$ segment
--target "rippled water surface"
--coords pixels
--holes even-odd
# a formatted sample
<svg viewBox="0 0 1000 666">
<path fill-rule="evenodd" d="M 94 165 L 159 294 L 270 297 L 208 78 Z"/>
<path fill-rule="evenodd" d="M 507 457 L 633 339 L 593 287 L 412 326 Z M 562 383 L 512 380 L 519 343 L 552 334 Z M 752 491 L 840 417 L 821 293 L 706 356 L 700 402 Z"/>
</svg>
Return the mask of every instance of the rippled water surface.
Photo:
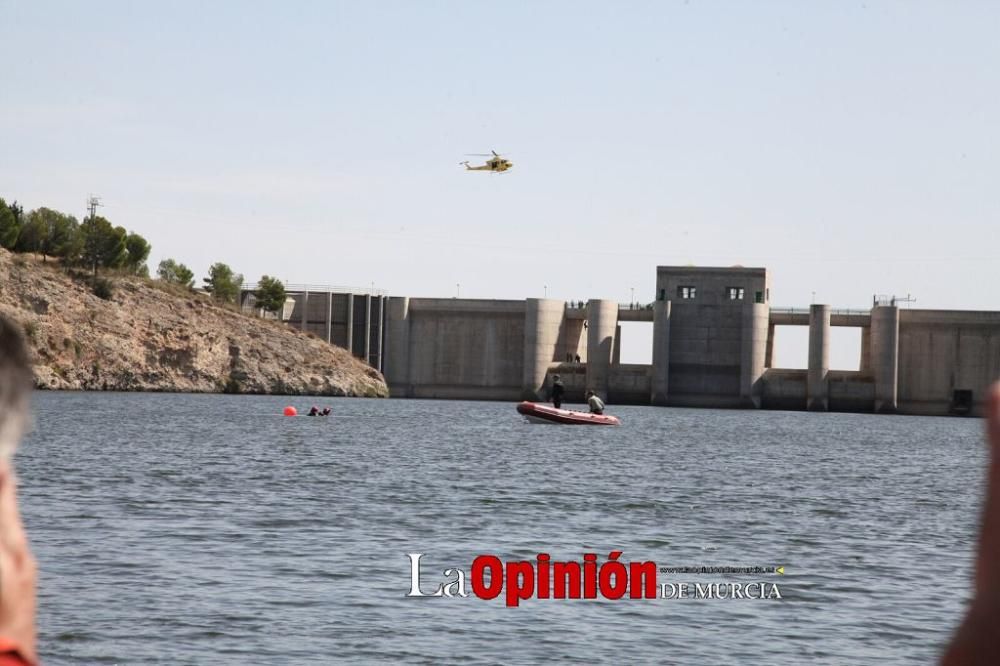
<svg viewBox="0 0 1000 666">
<path fill-rule="evenodd" d="M 304 411 L 313 400 L 278 397 L 43 393 L 36 395 L 37 427 L 18 454 L 23 510 L 40 566 L 40 642 L 47 664 L 250 663 L 472 663 L 887 664 L 932 663 L 965 605 L 985 454 L 979 420 L 859 415 L 612 407 L 625 423 L 620 429 L 526 425 L 507 403 L 332 400 L 333 418 L 281 418 L 280 409 L 290 401 Z M 479 553 L 517 561 L 546 551 L 555 559 L 580 561 L 584 552 L 624 551 L 622 561 L 653 561 L 662 566 L 786 566 L 786 576 L 660 576 L 659 581 L 778 581 L 783 600 L 528 600 L 518 608 L 476 598 L 409 599 L 408 553 L 423 553 L 425 588 L 432 591 L 450 566 L 467 570 Z"/>
</svg>

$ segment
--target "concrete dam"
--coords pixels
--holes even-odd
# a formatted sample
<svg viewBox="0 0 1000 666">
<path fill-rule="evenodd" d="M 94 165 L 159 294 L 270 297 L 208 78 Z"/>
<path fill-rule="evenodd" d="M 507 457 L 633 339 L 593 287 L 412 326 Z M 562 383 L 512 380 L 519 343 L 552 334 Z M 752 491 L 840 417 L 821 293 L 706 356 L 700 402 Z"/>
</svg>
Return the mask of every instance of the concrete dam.
<svg viewBox="0 0 1000 666">
<path fill-rule="evenodd" d="M 562 376 L 569 401 L 583 401 L 585 391 L 591 388 L 611 404 L 749 408 L 947 415 L 980 415 L 987 387 L 1000 376 L 1000 312 L 902 309 L 892 300 L 876 301 L 870 310 L 839 310 L 820 303 L 805 309 L 778 309 L 770 306 L 770 279 L 766 268 L 716 268 L 660 266 L 656 272 L 656 301 L 649 305 L 624 307 L 609 299 L 572 303 L 554 299 L 496 300 L 289 292 L 296 304 L 285 319 L 353 352 L 384 372 L 393 397 L 500 400 L 546 400 L 554 373 Z M 808 326 L 808 369 L 772 367 L 775 326 Z M 620 323 L 624 321 L 646 321 L 653 326 L 652 364 L 620 364 Z M 830 369 L 830 329 L 836 326 L 861 328 L 861 352 L 857 371 Z"/>
</svg>

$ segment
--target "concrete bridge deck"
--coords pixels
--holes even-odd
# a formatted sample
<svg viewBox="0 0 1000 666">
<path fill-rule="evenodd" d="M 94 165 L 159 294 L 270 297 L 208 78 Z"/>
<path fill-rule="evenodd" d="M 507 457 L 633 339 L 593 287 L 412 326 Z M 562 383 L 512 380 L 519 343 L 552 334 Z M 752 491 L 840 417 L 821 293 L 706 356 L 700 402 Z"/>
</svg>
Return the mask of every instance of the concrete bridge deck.
<svg viewBox="0 0 1000 666">
<path fill-rule="evenodd" d="M 830 309 L 830 325 L 848 327 L 871 327 L 871 316 L 869 311 L 854 309 Z M 774 325 L 809 326 L 809 308 L 780 308 L 770 307 L 769 324 Z"/>
</svg>

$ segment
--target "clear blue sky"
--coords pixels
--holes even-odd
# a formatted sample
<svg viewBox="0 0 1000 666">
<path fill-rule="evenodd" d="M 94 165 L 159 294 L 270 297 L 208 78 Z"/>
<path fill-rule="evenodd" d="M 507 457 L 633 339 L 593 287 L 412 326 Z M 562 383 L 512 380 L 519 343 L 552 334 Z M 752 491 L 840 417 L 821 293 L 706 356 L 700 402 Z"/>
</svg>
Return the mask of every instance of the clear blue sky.
<svg viewBox="0 0 1000 666">
<path fill-rule="evenodd" d="M 44 205 L 81 215 L 89 192 L 103 197 L 105 217 L 147 237 L 154 247 L 150 265 L 172 256 L 201 274 L 220 259 L 254 280 L 265 272 L 293 282 L 376 285 L 396 294 L 451 296 L 460 282 L 462 296 L 512 298 L 547 295 L 564 299 L 608 298 L 652 300 L 656 264 L 764 265 L 772 270 L 774 304 L 805 306 L 813 299 L 840 307 L 869 305 L 873 293 L 915 294 L 918 308 L 1000 309 L 996 239 L 1000 207 L 1000 4 L 993 2 L 470 2 L 0 2 L 0 195 L 30 208 Z M 466 173 L 458 164 L 469 151 L 507 153 L 516 165 L 509 174 Z"/>
</svg>

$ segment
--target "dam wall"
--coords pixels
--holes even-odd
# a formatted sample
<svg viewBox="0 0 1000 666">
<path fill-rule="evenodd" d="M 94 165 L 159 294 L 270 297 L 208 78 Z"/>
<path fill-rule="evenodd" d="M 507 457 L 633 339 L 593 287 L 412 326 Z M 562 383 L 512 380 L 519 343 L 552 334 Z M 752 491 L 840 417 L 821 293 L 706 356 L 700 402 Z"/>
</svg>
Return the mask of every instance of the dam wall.
<svg viewBox="0 0 1000 666">
<path fill-rule="evenodd" d="M 537 391 L 555 354 L 561 316 L 552 317 L 552 310 L 561 308 L 562 302 L 545 303 L 518 301 L 390 297 L 388 309 L 385 374 L 393 395 L 401 397 L 504 400 L 519 400 L 526 390 Z M 530 339 L 528 333 L 529 309 L 531 313 Z"/>
<path fill-rule="evenodd" d="M 615 402 L 621 404 L 649 404 L 651 391 L 652 366 L 643 364 L 617 364 L 610 368 L 608 383 L 609 400 L 612 396 Z"/>
<path fill-rule="evenodd" d="M 621 304 L 605 299 L 569 303 L 555 299 L 502 300 L 392 297 L 370 290 L 292 286 L 282 318 L 290 325 L 348 349 L 384 372 L 394 397 L 547 401 L 556 373 L 566 386 L 566 402 L 581 403 L 588 388 L 612 404 L 625 404 L 949 415 L 981 415 L 987 387 L 1000 376 L 1000 312 L 900 309 L 894 300 L 874 300 L 870 310 L 840 309 L 817 303 L 807 308 L 771 308 L 770 281 L 766 268 L 713 268 L 659 266 L 656 273 L 656 300 L 648 304 Z M 808 326 L 808 363 L 805 369 L 780 368 L 774 353 L 775 327 Z M 621 364 L 621 321 L 644 322 L 653 327 L 651 365 Z M 838 326 L 860 328 L 861 346 L 857 371 L 830 368 L 831 329 Z M 245 289 L 241 301 L 245 309 L 254 307 L 252 289 Z"/>
<path fill-rule="evenodd" d="M 815 384 L 810 394 L 810 369 L 797 369 L 767 368 L 764 373 L 763 384 L 762 407 L 768 409 L 806 411 L 872 412 L 874 402 L 874 384 L 870 374 L 858 371 L 838 370 L 830 370 L 826 372 L 822 393 L 826 405 L 825 409 L 819 409 L 815 402 L 810 403 L 810 397 L 815 395 Z"/>
<path fill-rule="evenodd" d="M 1000 375 L 1000 311 L 908 310 L 899 310 L 897 411 L 909 414 L 982 414 L 987 389 Z"/>
<path fill-rule="evenodd" d="M 988 387 L 1000 377 L 1000 312 L 903 309 L 894 304 L 879 303 L 866 315 L 833 311 L 827 324 L 826 305 L 812 305 L 808 324 L 810 328 L 809 370 L 804 371 L 768 367 L 765 375 L 764 408 L 898 413 L 918 415 L 981 415 Z M 858 371 L 830 370 L 825 349 L 830 325 L 861 327 L 861 347 Z M 781 325 L 804 325 L 801 313 L 772 312 L 771 319 Z"/>
<path fill-rule="evenodd" d="M 370 289 L 319 285 L 290 285 L 286 286 L 287 303 L 280 318 L 291 326 L 335 345 L 351 351 L 354 356 L 381 370 L 383 363 L 384 320 L 387 296 L 384 292 Z M 240 299 L 241 309 L 248 313 L 256 310 L 254 291 L 257 285 L 250 284 L 241 286 Z"/>
<path fill-rule="evenodd" d="M 560 374 L 566 389 L 566 401 L 583 402 L 588 388 L 613 401 L 645 404 L 649 402 L 651 367 L 646 365 L 629 365 L 616 362 L 615 353 L 618 332 L 618 303 L 606 300 L 594 300 L 580 308 L 555 299 L 529 299 L 522 301 L 389 297 L 386 305 L 385 374 L 395 397 L 451 398 L 501 400 L 547 400 L 555 374 Z"/>
</svg>

